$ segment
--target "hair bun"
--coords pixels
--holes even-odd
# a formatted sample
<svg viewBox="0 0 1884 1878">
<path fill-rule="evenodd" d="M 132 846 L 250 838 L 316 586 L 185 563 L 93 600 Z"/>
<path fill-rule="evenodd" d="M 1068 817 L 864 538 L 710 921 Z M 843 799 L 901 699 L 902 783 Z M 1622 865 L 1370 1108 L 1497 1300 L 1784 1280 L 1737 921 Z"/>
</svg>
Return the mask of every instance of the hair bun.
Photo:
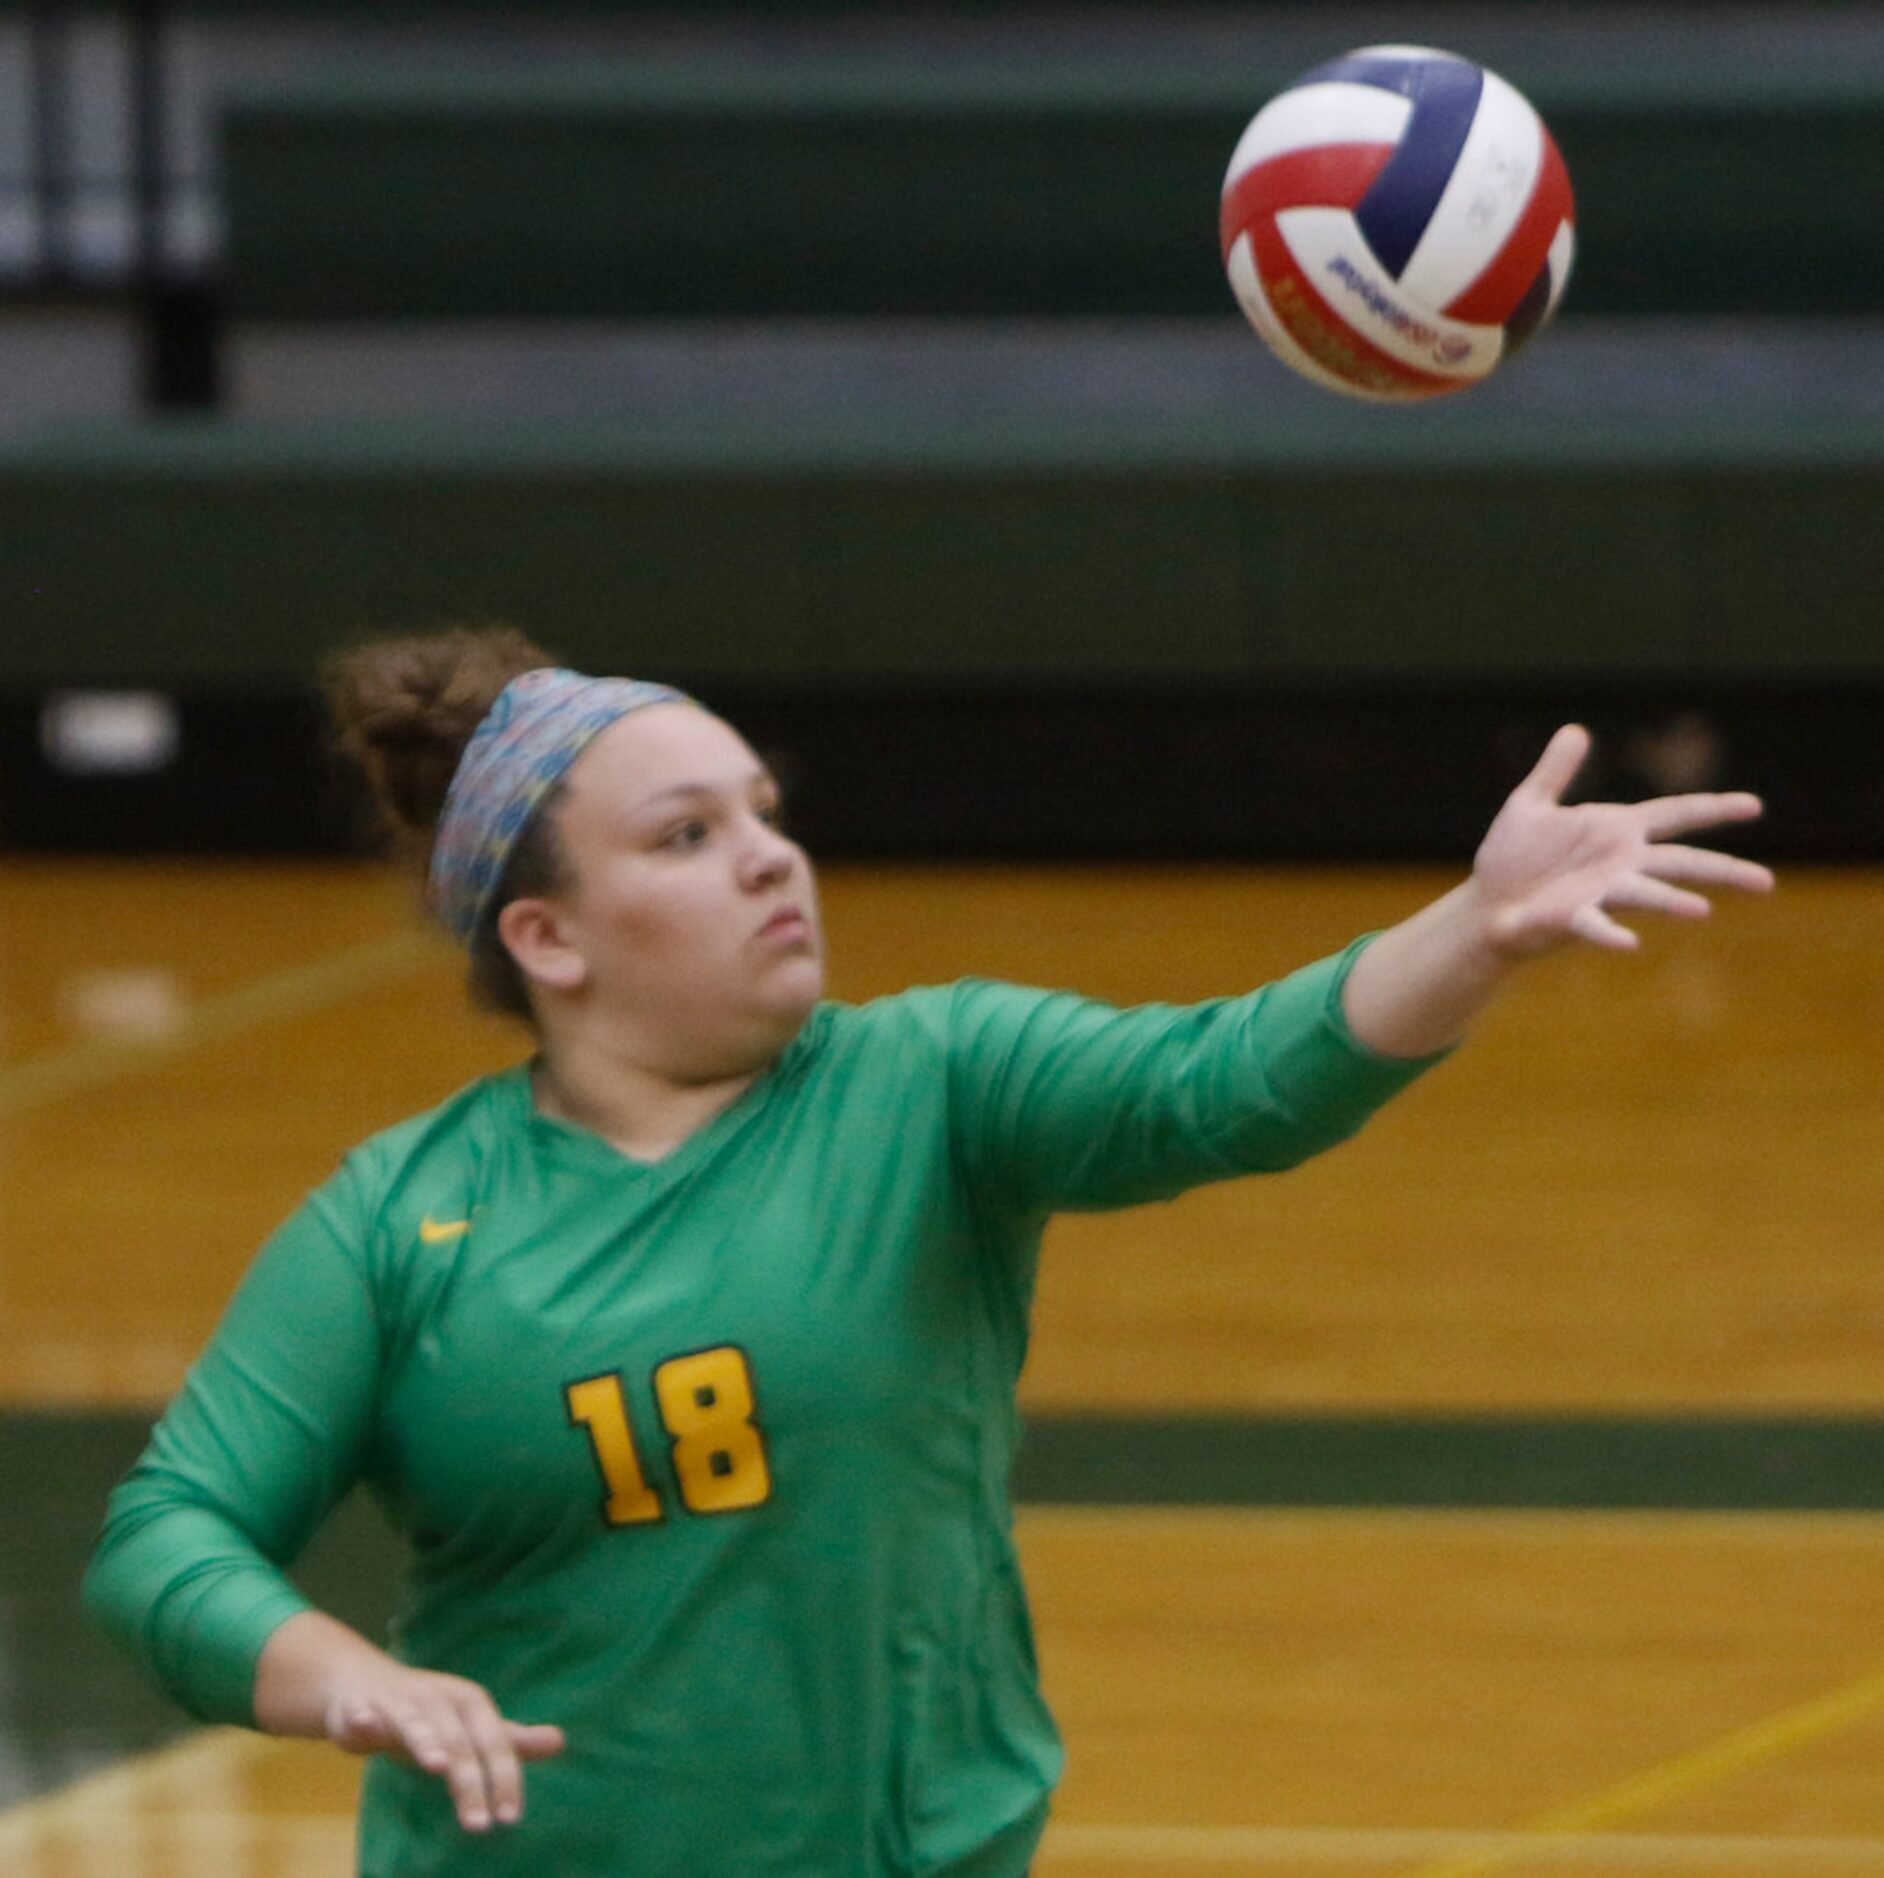
<svg viewBox="0 0 1884 1878">
<path fill-rule="evenodd" d="M 387 826 L 403 844 L 429 846 L 465 746 L 504 688 L 521 673 L 555 663 L 550 655 L 514 627 L 463 626 L 434 633 L 369 642 L 334 655 L 322 667 L 321 678 L 342 749 L 362 766 Z"/>
</svg>

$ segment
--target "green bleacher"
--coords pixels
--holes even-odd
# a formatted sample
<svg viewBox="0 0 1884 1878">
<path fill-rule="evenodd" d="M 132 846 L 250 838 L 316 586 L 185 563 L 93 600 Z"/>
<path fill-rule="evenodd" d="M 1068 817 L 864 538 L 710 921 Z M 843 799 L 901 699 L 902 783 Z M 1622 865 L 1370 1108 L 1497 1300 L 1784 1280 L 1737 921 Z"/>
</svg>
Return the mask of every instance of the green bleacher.
<svg viewBox="0 0 1884 1878">
<path fill-rule="evenodd" d="M 1046 62 L 838 55 L 739 64 L 655 56 L 635 64 L 411 76 L 331 69 L 291 88 L 235 99 L 225 124 L 233 305 L 241 317 L 276 320 L 553 316 L 607 318 L 1202 315 L 1226 310 L 1215 223 L 1217 193 L 1232 146 L 1254 107 L 1296 74 L 1179 56 L 1133 60 L 1072 52 Z M 1581 242 L 1572 303 L 1577 314 L 1858 315 L 1877 311 L 1884 269 L 1884 66 L 1807 60 L 1750 72 L 1653 41 L 1660 54 L 1620 62 L 1604 43 L 1554 53 L 1522 77 L 1564 149 L 1578 195 Z"/>
<path fill-rule="evenodd" d="M 143 425 L 61 433 L 0 448 L 0 530 L 31 548 L 31 588 L 0 648 L 0 687 L 90 681 L 284 687 L 342 632 L 510 614 L 580 662 L 821 686 L 889 680 L 1343 684 L 1668 679 L 1874 681 L 1884 669 L 1874 598 L 1884 585 L 1884 408 L 1865 373 L 1819 362 L 1815 391 L 1643 396 L 1682 361 L 1646 336 L 1634 379 L 1540 406 L 1497 385 L 1421 410 L 1384 412 L 1295 387 L 1179 408 L 840 397 L 824 409 L 740 408 L 737 385 L 701 405 L 601 406 L 582 423 L 407 418 Z M 332 57 L 292 85 L 235 97 L 224 122 L 229 310 L 237 336 L 376 322 L 592 318 L 689 332 L 729 318 L 1236 319 L 1215 250 L 1216 185 L 1249 108 L 1298 69 L 1230 69 L 1177 38 L 1156 58 L 1077 50 L 1038 61 L 779 50 L 742 64 L 700 55 L 478 69 L 453 55 L 397 71 Z M 1581 251 L 1563 324 L 1536 351 L 1574 380 L 1578 321 L 1751 315 L 1777 355 L 1790 319 L 1876 315 L 1884 251 L 1884 61 L 1797 56 L 1757 70 L 1651 33 L 1634 48 L 1560 32 L 1523 81 L 1558 131 L 1580 194 Z"/>
</svg>

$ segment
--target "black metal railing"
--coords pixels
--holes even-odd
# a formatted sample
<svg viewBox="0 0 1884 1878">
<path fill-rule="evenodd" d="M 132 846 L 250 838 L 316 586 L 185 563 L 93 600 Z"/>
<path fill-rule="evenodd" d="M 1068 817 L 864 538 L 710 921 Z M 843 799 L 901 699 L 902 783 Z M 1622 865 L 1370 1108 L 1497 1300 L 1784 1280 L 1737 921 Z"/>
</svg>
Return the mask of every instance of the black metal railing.
<svg viewBox="0 0 1884 1878">
<path fill-rule="evenodd" d="M 190 252 L 174 235 L 181 192 L 203 180 L 183 173 L 172 122 L 174 29 L 162 0 L 119 0 L 116 6 L 37 0 L 21 8 L 14 31 L 27 119 L 17 146 L 21 165 L 4 181 L 16 239 L 0 263 L 0 289 L 15 304 L 120 306 L 135 317 L 140 340 L 140 383 L 144 401 L 154 408 L 207 408 L 221 396 L 214 244 Z"/>
</svg>

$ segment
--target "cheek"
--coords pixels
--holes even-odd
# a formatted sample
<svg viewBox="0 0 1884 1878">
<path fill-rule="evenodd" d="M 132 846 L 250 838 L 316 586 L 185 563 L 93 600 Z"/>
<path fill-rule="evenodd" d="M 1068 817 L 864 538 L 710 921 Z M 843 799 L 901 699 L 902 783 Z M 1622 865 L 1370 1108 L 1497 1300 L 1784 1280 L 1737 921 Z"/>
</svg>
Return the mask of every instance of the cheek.
<svg viewBox="0 0 1884 1878">
<path fill-rule="evenodd" d="M 681 868 L 654 886 L 641 880 L 621 884 L 610 896 L 597 933 L 616 975 L 628 980 L 670 982 L 711 970 L 716 962 L 737 948 L 740 936 L 734 911 L 714 884 Z"/>
<path fill-rule="evenodd" d="M 663 891 L 642 869 L 626 864 L 606 874 L 585 877 L 579 906 L 585 943 L 593 955 L 619 959 L 623 964 L 659 955 L 678 943 L 676 928 L 681 925 L 677 895 Z"/>
</svg>

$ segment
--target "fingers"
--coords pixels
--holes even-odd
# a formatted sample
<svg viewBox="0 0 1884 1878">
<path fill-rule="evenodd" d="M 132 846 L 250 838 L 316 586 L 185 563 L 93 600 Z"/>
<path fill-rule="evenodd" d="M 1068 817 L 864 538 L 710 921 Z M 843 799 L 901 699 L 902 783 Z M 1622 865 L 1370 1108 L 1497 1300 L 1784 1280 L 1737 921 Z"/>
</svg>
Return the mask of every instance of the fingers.
<svg viewBox="0 0 1884 1878">
<path fill-rule="evenodd" d="M 469 1831 L 480 1832 L 496 1824 L 515 1824 L 523 1814 L 523 1786 L 520 1762 L 511 1738 L 511 1729 L 482 1688 L 468 1687 L 438 1720 L 438 1733 L 449 1757 L 444 1769 L 432 1768 L 447 1780 L 461 1824 Z"/>
<path fill-rule="evenodd" d="M 483 1792 L 489 1802 L 489 1816 L 501 1824 L 514 1824 L 523 1814 L 523 1788 L 521 1766 L 510 1735 L 510 1729 L 488 1701 L 473 1705 L 466 1723 L 481 1767 Z"/>
<path fill-rule="evenodd" d="M 1706 895 L 1670 882 L 1681 879 L 1769 888 L 1773 879 L 1766 869 L 1702 851 L 1676 852 L 1667 872 L 1651 860 L 1640 871 L 1619 878 L 1596 900 L 1577 906 L 1567 921 L 1568 930 L 1589 943 L 1615 950 L 1637 950 L 1640 938 L 1612 916 L 1621 911 L 1645 912 L 1689 920 L 1707 919 L 1713 909 Z"/>
<path fill-rule="evenodd" d="M 1701 894 L 1671 885 L 1643 873 L 1624 877 L 1604 896 L 1602 903 L 1607 909 L 1645 911 L 1679 918 L 1705 919 L 1711 911 L 1710 901 Z"/>
<path fill-rule="evenodd" d="M 566 1738 L 562 1729 L 551 1725 L 538 1725 L 506 1722 L 511 1744 L 520 1761 L 528 1762 L 549 1759 L 562 1753 L 566 1745 Z"/>
<path fill-rule="evenodd" d="M 1727 888 L 1751 892 L 1768 892 L 1775 886 L 1775 875 L 1763 865 L 1711 850 L 1664 843 L 1650 849 L 1639 870 L 1656 878 L 1696 886 Z"/>
<path fill-rule="evenodd" d="M 1654 841 L 1704 828 L 1757 820 L 1764 812 L 1763 800 L 1749 791 L 1699 792 L 1657 798 L 1637 805 L 1644 832 Z M 1514 793 L 1536 800 L 1558 803 L 1589 756 L 1593 741 L 1584 725 L 1566 724 L 1554 733 L 1534 768 Z"/>
<path fill-rule="evenodd" d="M 476 1733 L 456 1709 L 448 1707 L 429 1721 L 434 1748 L 420 1763 L 447 1783 L 461 1826 L 475 1832 L 486 1830 L 492 1824 L 494 1805 L 490 1777 Z"/>
<path fill-rule="evenodd" d="M 558 1727 L 510 1723 L 478 1685 L 440 1678 L 402 1702 L 362 1701 L 344 1707 L 330 1722 L 329 1737 L 338 1745 L 356 1753 L 399 1753 L 446 1784 L 461 1826 L 477 1833 L 521 1820 L 524 1808 L 523 1761 L 547 1759 L 564 1750 L 564 1735 Z"/>
<path fill-rule="evenodd" d="M 461 1826 L 470 1831 L 484 1831 L 492 1824 L 492 1803 L 485 1769 L 474 1738 L 463 1718 L 447 1703 L 422 1712 L 410 1711 L 399 1717 L 408 1752 L 419 1767 L 446 1782 Z"/>
<path fill-rule="evenodd" d="M 1588 903 L 1577 908 L 1568 921 L 1568 928 L 1573 934 L 1589 943 L 1608 950 L 1631 951 L 1638 949 L 1640 944 L 1638 936 L 1612 918 L 1600 903 Z"/>
<path fill-rule="evenodd" d="M 1589 731 L 1579 724 L 1561 726 L 1553 735 L 1532 771 L 1518 787 L 1517 794 L 1554 803 L 1559 801 L 1588 756 L 1592 740 Z"/>
<path fill-rule="evenodd" d="M 1638 805 L 1643 827 L 1650 839 L 1661 840 L 1703 828 L 1758 819 L 1765 807 L 1759 797 L 1748 792 L 1686 794 L 1655 799 Z"/>
</svg>

